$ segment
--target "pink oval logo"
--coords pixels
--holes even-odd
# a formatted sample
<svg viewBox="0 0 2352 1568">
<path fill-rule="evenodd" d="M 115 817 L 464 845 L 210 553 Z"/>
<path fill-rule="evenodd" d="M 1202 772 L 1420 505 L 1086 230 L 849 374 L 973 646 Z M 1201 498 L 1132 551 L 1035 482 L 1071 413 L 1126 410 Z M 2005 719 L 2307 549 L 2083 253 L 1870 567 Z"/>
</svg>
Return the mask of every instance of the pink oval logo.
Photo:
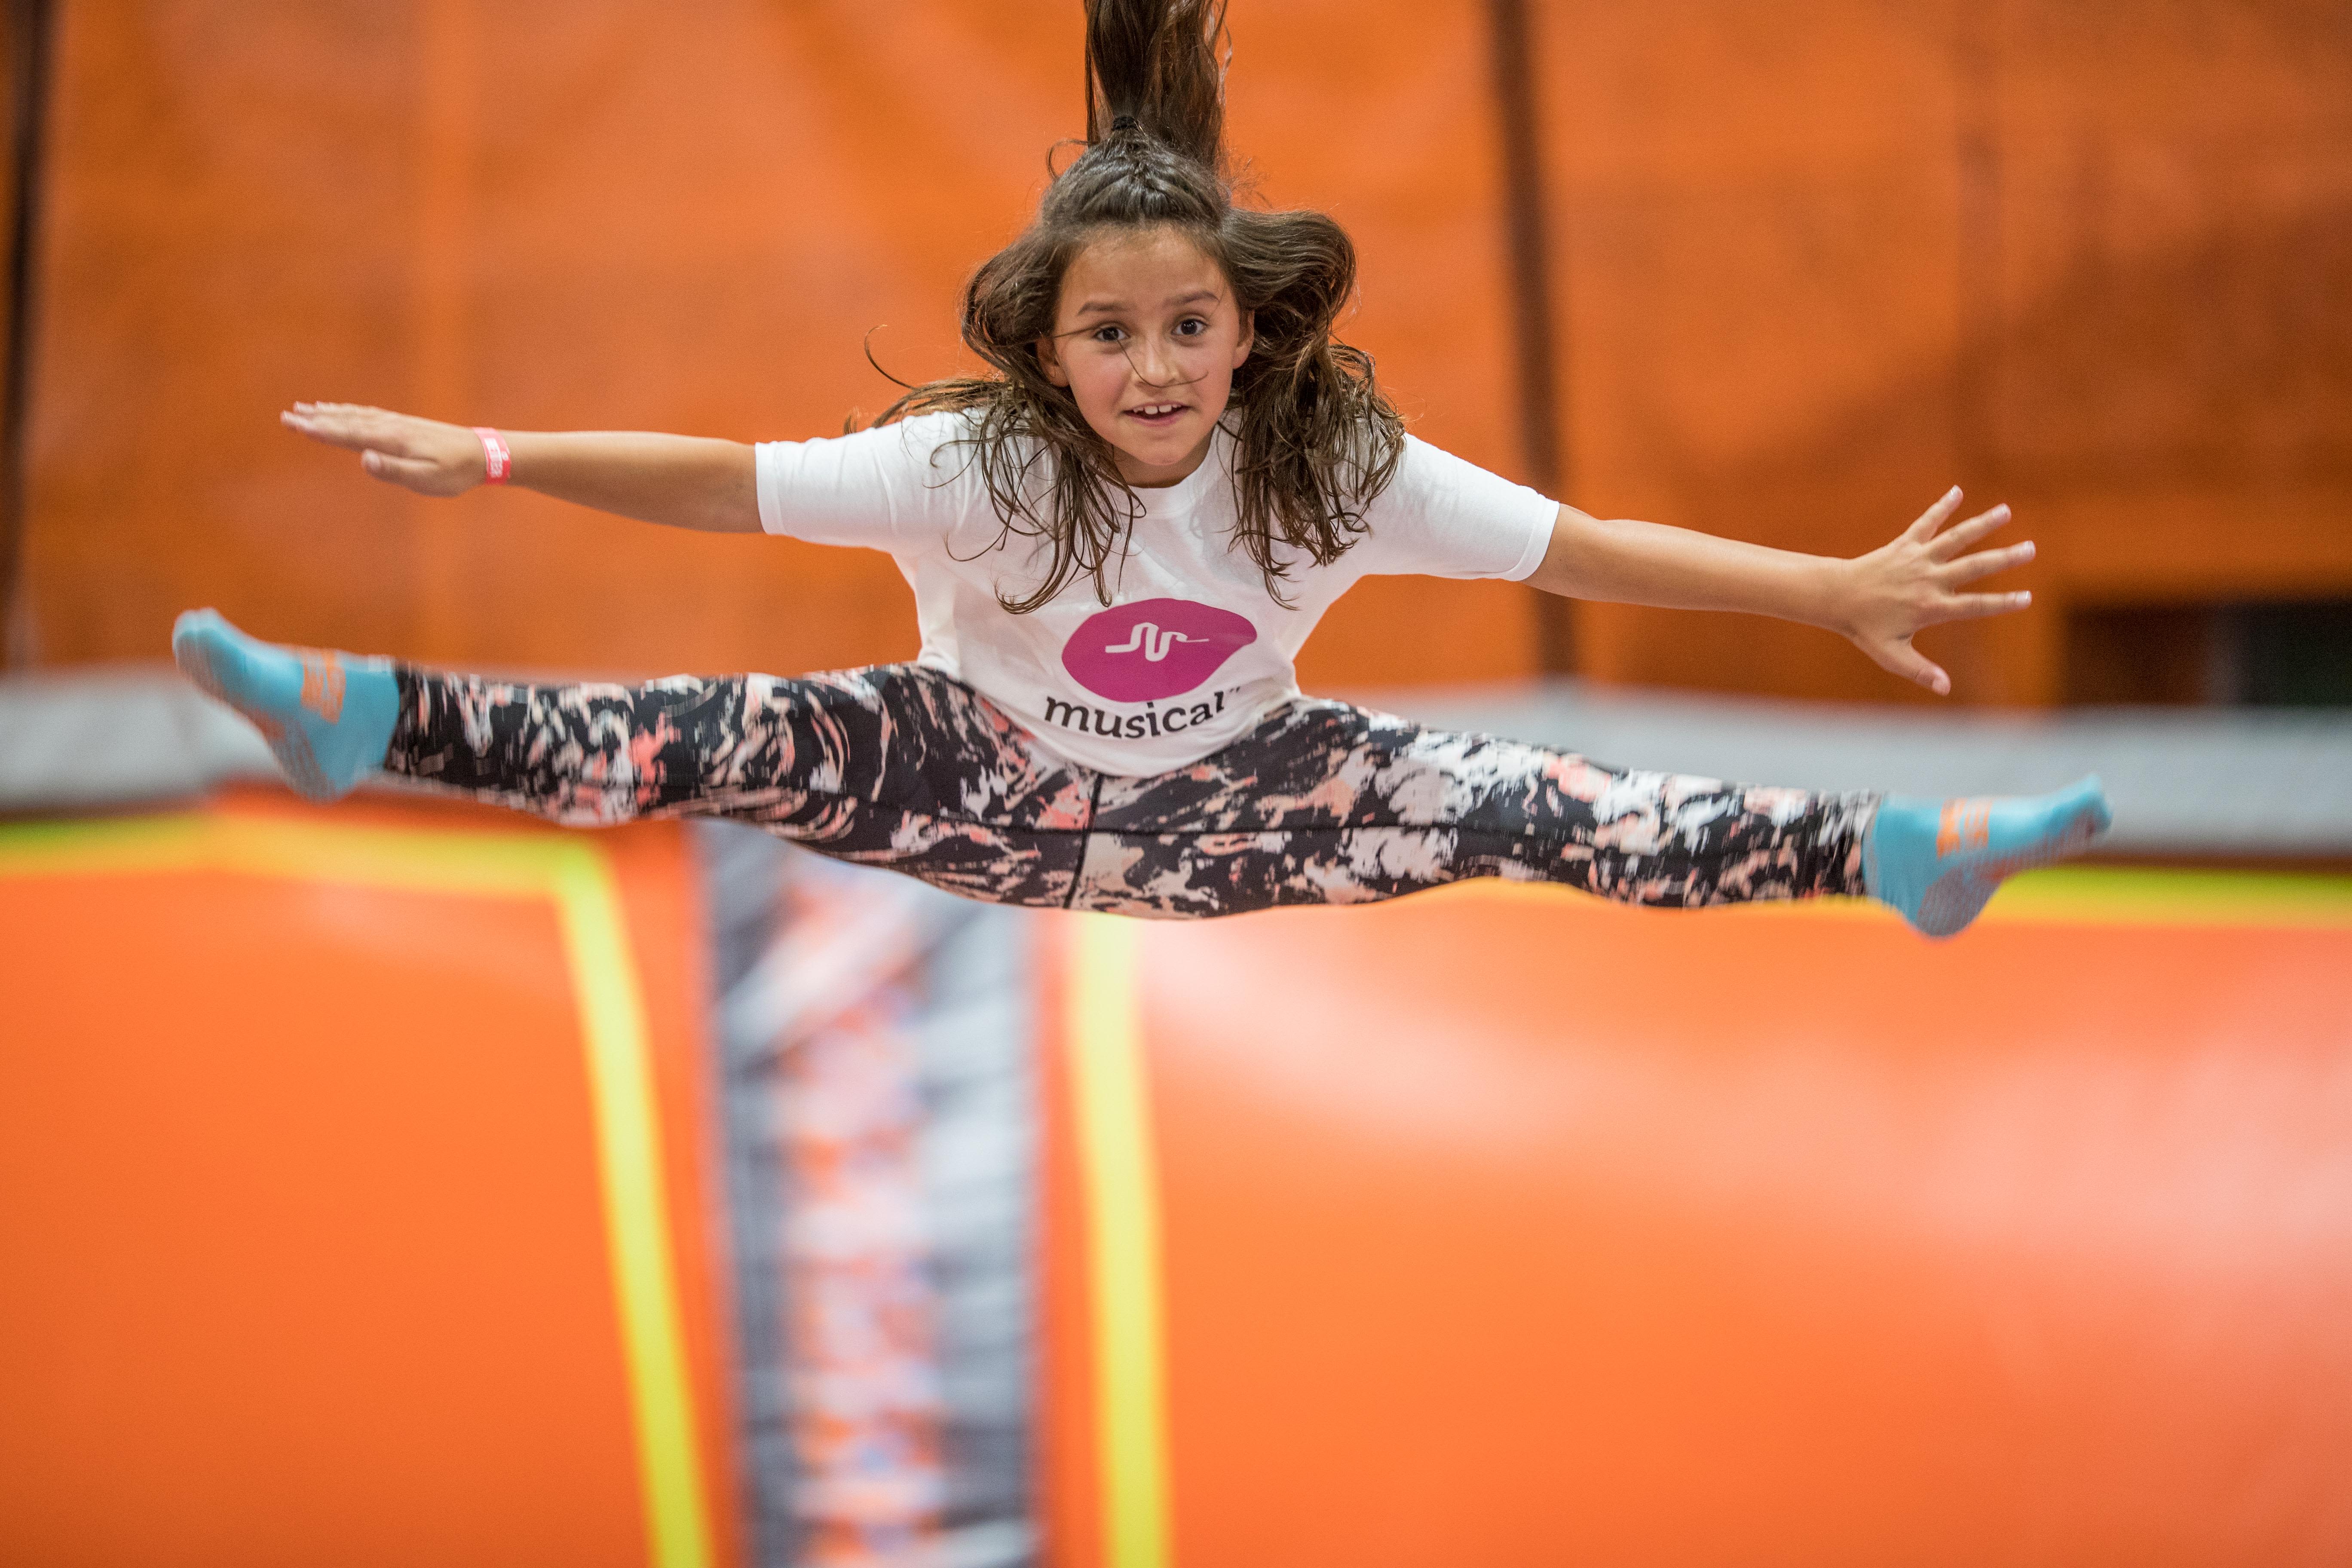
<svg viewBox="0 0 2352 1568">
<path fill-rule="evenodd" d="M 1181 599 L 1156 598 L 1110 608 L 1087 618 L 1066 643 L 1061 658 L 1066 668 L 1085 689 L 1110 700 L 1127 702 L 1160 700 L 1188 692 L 1208 679 L 1234 653 L 1256 640 L 1256 629 L 1246 618 L 1229 611 Z"/>
</svg>

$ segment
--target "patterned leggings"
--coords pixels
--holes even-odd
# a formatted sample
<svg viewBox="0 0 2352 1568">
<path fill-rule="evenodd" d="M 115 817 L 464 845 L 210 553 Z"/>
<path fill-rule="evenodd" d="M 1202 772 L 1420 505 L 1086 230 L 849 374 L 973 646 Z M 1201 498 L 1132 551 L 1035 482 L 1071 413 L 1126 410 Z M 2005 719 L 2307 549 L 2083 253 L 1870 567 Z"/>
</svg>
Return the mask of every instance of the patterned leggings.
<svg viewBox="0 0 2352 1568">
<path fill-rule="evenodd" d="M 898 665 L 797 679 L 679 677 L 646 685 L 522 686 L 399 668 L 402 707 L 386 771 L 577 826 L 691 814 L 733 816 L 837 858 L 889 868 L 979 900 L 1168 917 L 1205 917 L 1290 904 L 1370 902 L 1478 876 L 1559 882 L 1622 902 L 1682 907 L 1862 892 L 1862 842 L 1877 798 L 1741 786 L 1663 773 L 1614 772 L 1579 757 L 1504 740 L 1440 731 L 1336 701 L 1303 698 L 1270 713 L 1246 736 L 1203 761 L 1154 776 L 1109 775 L 1057 761 L 997 708 L 958 680 L 923 667 Z"/>
</svg>

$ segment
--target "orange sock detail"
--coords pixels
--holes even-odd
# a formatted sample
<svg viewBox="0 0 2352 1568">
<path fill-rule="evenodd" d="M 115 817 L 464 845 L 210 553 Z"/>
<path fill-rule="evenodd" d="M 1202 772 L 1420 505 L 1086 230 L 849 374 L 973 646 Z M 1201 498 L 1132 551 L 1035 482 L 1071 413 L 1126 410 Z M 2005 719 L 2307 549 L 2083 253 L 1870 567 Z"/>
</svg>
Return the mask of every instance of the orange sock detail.
<svg viewBox="0 0 2352 1568">
<path fill-rule="evenodd" d="M 304 671 L 300 704 L 331 724 L 338 721 L 341 712 L 346 681 L 339 655 L 333 650 L 298 649 Z"/>
<path fill-rule="evenodd" d="M 1961 849 L 1983 848 L 1988 843 L 1991 800 L 1985 798 L 1965 798 L 1948 801 L 1942 806 L 1937 842 L 1937 852 L 1939 857 Z"/>
</svg>

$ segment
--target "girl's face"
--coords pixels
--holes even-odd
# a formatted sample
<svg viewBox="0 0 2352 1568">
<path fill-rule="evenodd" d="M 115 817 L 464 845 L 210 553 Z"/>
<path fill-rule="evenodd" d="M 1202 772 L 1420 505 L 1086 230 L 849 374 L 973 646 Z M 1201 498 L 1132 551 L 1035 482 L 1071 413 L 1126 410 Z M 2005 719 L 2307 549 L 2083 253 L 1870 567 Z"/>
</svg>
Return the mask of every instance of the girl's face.
<svg viewBox="0 0 2352 1568">
<path fill-rule="evenodd" d="M 1199 468 L 1229 398 L 1233 375 L 1250 353 L 1254 329 L 1221 268 L 1180 229 L 1165 226 L 1109 232 L 1085 246 L 1065 271 L 1053 335 L 1037 345 L 1041 364 L 1051 382 L 1070 389 L 1086 421 L 1113 447 L 1123 478 L 1139 489 L 1174 485 Z"/>
</svg>

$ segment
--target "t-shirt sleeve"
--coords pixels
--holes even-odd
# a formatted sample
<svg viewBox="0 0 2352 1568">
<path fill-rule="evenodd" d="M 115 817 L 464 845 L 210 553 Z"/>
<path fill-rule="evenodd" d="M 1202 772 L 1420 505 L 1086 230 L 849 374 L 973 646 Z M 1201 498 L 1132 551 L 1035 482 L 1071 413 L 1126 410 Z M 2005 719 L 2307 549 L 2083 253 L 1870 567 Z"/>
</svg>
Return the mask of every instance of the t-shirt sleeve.
<svg viewBox="0 0 2352 1568">
<path fill-rule="evenodd" d="M 1541 563 L 1549 544 L 1559 505 L 1539 492 L 1500 477 L 1408 435 L 1394 479 L 1367 510 L 1368 535 L 1356 548 L 1365 552 L 1360 569 L 1365 574 L 1424 574 L 1443 577 L 1525 579 Z"/>
<path fill-rule="evenodd" d="M 970 510 L 977 483 L 968 451 L 953 443 L 964 426 L 961 415 L 948 413 L 925 416 L 836 437 L 759 444 L 755 448 L 755 483 L 760 521 L 765 531 L 819 543 L 875 548 L 904 556 L 939 546 Z"/>
</svg>

